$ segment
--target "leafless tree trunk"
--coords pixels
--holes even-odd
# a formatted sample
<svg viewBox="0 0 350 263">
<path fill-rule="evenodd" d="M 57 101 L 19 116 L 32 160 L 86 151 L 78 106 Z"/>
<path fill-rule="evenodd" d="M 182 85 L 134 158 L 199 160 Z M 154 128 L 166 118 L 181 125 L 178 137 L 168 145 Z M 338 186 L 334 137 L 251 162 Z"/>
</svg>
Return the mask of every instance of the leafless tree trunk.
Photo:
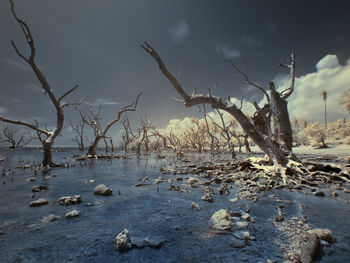
<svg viewBox="0 0 350 263">
<path fill-rule="evenodd" d="M 84 137 L 84 130 L 85 126 L 84 117 L 82 112 L 76 108 L 74 109 L 79 113 L 80 117 L 80 119 L 77 125 L 74 125 L 71 121 L 70 124 L 72 129 L 76 134 L 74 139 L 72 140 L 75 141 L 78 145 L 78 147 L 80 151 L 84 151 L 85 150 Z"/>
<path fill-rule="evenodd" d="M 129 149 L 129 145 L 138 138 L 136 136 L 133 132 L 131 128 L 130 122 L 128 117 L 126 113 L 125 115 L 121 122 L 122 122 L 123 128 L 124 128 L 124 132 L 122 136 L 123 142 L 124 142 L 123 145 L 124 150 L 126 151 Z"/>
<path fill-rule="evenodd" d="M 15 130 L 8 125 L 3 129 L 3 134 L 4 138 L 1 137 L 1 133 L 0 136 L 0 143 L 4 142 L 10 144 L 9 149 L 13 150 L 17 148 L 23 147 L 29 144 L 32 140 L 32 138 L 28 138 L 26 139 L 24 135 L 20 135 L 20 137 L 16 136 L 18 131 L 19 130 Z"/>
<path fill-rule="evenodd" d="M 286 166 L 288 159 L 286 155 L 292 155 L 291 146 L 292 136 L 289 136 L 290 121 L 289 118 L 286 99 L 291 95 L 294 89 L 295 69 L 295 56 L 293 51 L 291 58 L 291 65 L 283 65 L 290 69 L 291 78 L 290 87 L 280 93 L 275 90 L 273 82 L 270 82 L 270 86 L 271 98 L 263 88 L 249 80 L 246 74 L 239 69 L 232 61 L 227 59 L 223 56 L 224 59 L 231 64 L 236 71 L 242 75 L 246 83 L 255 87 L 262 91 L 266 97 L 267 103 L 264 108 L 260 108 L 256 102 L 254 104 L 256 111 L 256 118 L 265 129 L 262 129 L 248 118 L 239 108 L 228 99 L 224 99 L 213 95 L 212 93 L 202 94 L 198 94 L 194 91 L 192 95 L 188 95 L 184 90 L 176 78 L 171 74 L 158 54 L 147 42 L 142 47 L 157 63 L 162 73 L 170 82 L 183 99 L 182 101 L 186 107 L 202 104 L 211 104 L 213 108 L 223 110 L 231 114 L 237 121 L 248 136 L 251 137 L 261 150 L 267 154 L 271 163 L 276 163 L 282 166 Z M 275 127 L 279 127 L 279 132 L 282 142 L 277 142 L 271 131 L 271 117 L 273 117 L 275 123 Z"/>
<path fill-rule="evenodd" d="M 105 146 L 105 152 L 108 153 L 108 143 L 105 136 L 104 138 L 103 138 L 103 139 Z"/>
<path fill-rule="evenodd" d="M 169 143 L 170 147 L 175 151 L 178 157 L 182 157 L 184 154 L 183 150 L 185 147 L 182 141 L 171 131 L 170 130 L 169 136 L 167 136 Z"/>
<path fill-rule="evenodd" d="M 247 134 L 243 134 L 245 135 L 239 135 L 244 138 L 244 144 L 246 152 L 247 153 L 251 153 L 250 145 L 248 139 L 249 138 Z"/>
<path fill-rule="evenodd" d="M 226 125 L 223 117 L 223 113 L 218 109 L 216 109 L 221 121 L 221 125 L 220 125 L 212 119 L 213 124 L 221 130 L 221 133 L 223 137 L 226 141 L 228 146 L 231 153 L 231 157 L 233 160 L 236 156 L 234 148 L 234 144 L 232 141 L 232 136 L 234 135 L 233 131 L 230 131 L 230 127 L 234 129 L 234 124 L 232 123 L 228 126 Z"/>
<path fill-rule="evenodd" d="M 120 110 L 115 118 L 103 129 L 100 123 L 100 118 L 101 120 L 100 113 L 101 107 L 99 107 L 99 111 L 96 113 L 91 110 L 90 108 L 89 113 L 90 114 L 86 117 L 85 115 L 84 121 L 86 124 L 93 128 L 94 132 L 95 138 L 92 144 L 89 146 L 87 155 L 96 155 L 96 151 L 99 141 L 107 137 L 107 133 L 110 128 L 121 119 L 122 114 L 128 111 L 135 111 L 138 103 L 139 97 L 141 96 L 142 92 L 137 95 L 136 100 L 132 103 L 124 107 Z"/>
<path fill-rule="evenodd" d="M 217 149 L 219 144 L 217 137 L 216 139 L 215 133 L 210 130 L 209 122 L 208 121 L 208 117 L 209 117 L 206 110 L 205 104 L 203 104 L 203 112 L 199 107 L 199 111 L 203 113 L 205 122 L 205 131 L 208 136 L 209 136 L 210 140 L 210 150 L 212 154 L 215 154 L 213 153 L 219 149 Z"/>
<path fill-rule="evenodd" d="M 152 129 L 155 129 L 155 125 L 151 122 L 150 117 L 146 115 L 144 119 L 141 119 L 141 126 L 142 127 L 138 128 L 138 134 L 139 134 L 138 138 L 137 149 L 137 154 L 140 155 L 141 153 L 141 149 L 142 145 L 144 145 L 144 149 L 147 153 L 149 151 L 150 147 L 150 141 L 149 137 L 150 137 L 149 131 Z"/>
<path fill-rule="evenodd" d="M 42 136 L 46 136 L 46 138 L 42 140 L 44 155 L 42 163 L 43 166 L 55 166 L 52 160 L 52 155 L 51 153 L 52 147 L 56 138 L 61 132 L 63 127 L 64 121 L 64 108 L 72 104 L 67 103 L 63 103 L 63 99 L 68 95 L 78 88 L 78 85 L 64 93 L 61 97 L 57 98 L 54 94 L 51 88 L 44 75 L 37 65 L 35 61 L 36 50 L 34 42 L 29 26 L 22 20 L 18 18 L 14 8 L 14 4 L 12 0 L 9 0 L 11 5 L 11 11 L 17 23 L 18 23 L 26 38 L 27 43 L 30 49 L 30 56 L 26 57 L 17 47 L 13 40 L 11 42 L 12 46 L 19 57 L 29 64 L 42 87 L 44 91 L 49 97 L 51 102 L 55 108 L 57 117 L 56 123 L 56 127 L 51 131 L 44 129 L 39 128 L 38 125 L 34 125 L 23 121 L 9 119 L 5 117 L 0 115 L 0 120 L 9 123 L 17 125 L 21 125 L 30 128 L 34 130 Z"/>
<path fill-rule="evenodd" d="M 169 148 L 168 144 L 168 140 L 166 136 L 162 134 L 157 130 L 154 128 L 152 132 L 152 135 L 156 137 L 160 138 L 161 142 L 162 148 Z"/>
</svg>

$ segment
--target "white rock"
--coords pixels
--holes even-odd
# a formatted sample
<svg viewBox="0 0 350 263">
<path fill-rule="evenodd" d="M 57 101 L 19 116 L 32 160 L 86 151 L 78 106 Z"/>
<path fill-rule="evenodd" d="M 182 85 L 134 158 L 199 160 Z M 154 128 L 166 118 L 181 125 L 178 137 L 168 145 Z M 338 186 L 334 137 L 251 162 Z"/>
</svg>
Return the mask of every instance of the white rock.
<svg viewBox="0 0 350 263">
<path fill-rule="evenodd" d="M 47 223 L 55 221 L 60 219 L 60 217 L 56 215 L 52 214 L 48 216 L 43 218 L 41 221 L 43 223 Z"/>
<path fill-rule="evenodd" d="M 94 190 L 94 193 L 95 195 L 110 196 L 112 195 L 112 189 L 108 188 L 106 185 L 102 184 L 101 184 L 97 186 L 96 186 Z"/>
<path fill-rule="evenodd" d="M 116 249 L 130 249 L 132 245 L 131 242 L 129 232 L 127 229 L 125 229 L 116 236 L 114 241 L 116 246 Z"/>
<path fill-rule="evenodd" d="M 66 213 L 65 217 L 68 218 L 78 217 L 79 215 L 79 211 L 75 210 L 73 210 L 71 211 L 67 213 Z"/>
<path fill-rule="evenodd" d="M 232 228 L 232 222 L 231 222 L 229 213 L 224 209 L 220 209 L 219 211 L 215 212 L 212 216 L 210 220 L 213 228 L 215 229 L 222 230 L 231 230 Z"/>
<path fill-rule="evenodd" d="M 30 206 L 33 207 L 45 205 L 49 203 L 48 200 L 45 199 L 45 198 L 41 198 L 37 200 L 30 203 Z"/>
<path fill-rule="evenodd" d="M 191 208 L 192 210 L 196 210 L 197 211 L 201 209 L 199 205 L 197 203 L 193 202 L 192 201 Z"/>
</svg>

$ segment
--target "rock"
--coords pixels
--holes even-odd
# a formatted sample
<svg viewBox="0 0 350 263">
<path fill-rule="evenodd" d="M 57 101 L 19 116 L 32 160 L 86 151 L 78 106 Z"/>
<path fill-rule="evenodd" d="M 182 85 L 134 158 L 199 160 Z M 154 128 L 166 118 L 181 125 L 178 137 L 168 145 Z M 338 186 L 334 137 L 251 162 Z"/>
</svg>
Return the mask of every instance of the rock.
<svg viewBox="0 0 350 263">
<path fill-rule="evenodd" d="M 319 191 L 314 192 L 314 195 L 317 196 L 325 196 L 325 193 L 324 192 L 319 190 Z"/>
<path fill-rule="evenodd" d="M 137 181 L 142 182 L 149 180 L 149 178 L 147 177 L 140 177 L 136 179 Z"/>
<path fill-rule="evenodd" d="M 65 206 L 74 204 L 78 204 L 82 202 L 82 199 L 80 195 L 76 195 L 72 196 L 65 196 L 61 197 L 58 201 L 60 205 L 64 205 Z"/>
<path fill-rule="evenodd" d="M 201 209 L 199 205 L 197 203 L 193 202 L 192 201 L 191 208 L 192 210 L 196 210 L 197 211 Z"/>
<path fill-rule="evenodd" d="M 135 187 L 148 186 L 152 184 L 150 183 L 138 182 L 140 183 L 137 183 L 133 186 Z M 111 195 L 113 194 L 108 194 Z M 105 195 L 107 195 L 106 193 Z"/>
<path fill-rule="evenodd" d="M 244 219 L 246 221 L 250 221 L 250 219 L 251 219 L 249 214 L 247 213 L 243 213 L 242 215 L 242 219 Z"/>
<path fill-rule="evenodd" d="M 78 210 L 73 210 L 71 211 L 67 213 L 66 213 L 65 217 L 68 218 L 78 217 L 80 213 L 79 212 Z"/>
<path fill-rule="evenodd" d="M 239 221 L 235 222 L 235 228 L 239 230 L 246 229 L 248 228 L 248 223 L 243 221 Z"/>
<path fill-rule="evenodd" d="M 222 183 L 222 184 L 219 189 L 219 194 L 226 195 L 228 195 L 230 193 L 227 183 Z"/>
<path fill-rule="evenodd" d="M 171 183 L 168 187 L 168 190 L 171 191 L 176 191 L 180 192 L 181 191 L 180 186 L 176 186 L 172 184 Z"/>
<path fill-rule="evenodd" d="M 160 248 L 165 241 L 166 243 L 166 240 L 154 240 L 149 237 L 147 237 L 143 239 L 139 238 L 131 238 L 131 242 L 130 240 L 132 246 L 138 248 L 144 248 L 148 247 L 153 248 Z"/>
<path fill-rule="evenodd" d="M 34 177 L 26 179 L 25 178 L 26 181 L 31 182 L 36 181 L 36 178 L 32 178 Z"/>
<path fill-rule="evenodd" d="M 253 166 L 250 161 L 243 161 L 238 164 L 242 167 L 240 167 L 240 171 L 243 171 L 252 167 Z"/>
<path fill-rule="evenodd" d="M 155 179 L 154 180 L 154 184 L 158 184 L 164 182 L 164 178 L 160 177 L 159 177 Z"/>
<path fill-rule="evenodd" d="M 319 246 L 319 241 L 316 234 L 309 234 L 307 238 L 306 244 L 302 247 L 301 251 L 300 260 L 303 263 L 312 263 L 315 256 L 318 248 Z"/>
<path fill-rule="evenodd" d="M 309 234 L 315 234 L 319 239 L 324 240 L 328 242 L 332 242 L 337 240 L 335 238 L 331 236 L 332 232 L 330 229 L 313 229 L 308 231 Z"/>
<path fill-rule="evenodd" d="M 234 236 L 238 239 L 244 240 L 247 241 L 255 241 L 256 239 L 253 235 L 252 237 L 248 231 L 238 231 L 234 233 Z"/>
<path fill-rule="evenodd" d="M 209 193 L 207 193 L 201 197 L 201 200 L 209 202 L 213 202 L 213 194 Z"/>
<path fill-rule="evenodd" d="M 34 186 L 31 191 L 31 192 L 35 192 L 46 191 L 48 190 L 48 187 L 44 185 L 39 185 L 41 186 Z"/>
<path fill-rule="evenodd" d="M 229 211 L 230 216 L 233 217 L 241 217 L 242 215 L 242 213 L 237 211 Z"/>
<path fill-rule="evenodd" d="M 59 216 L 52 214 L 48 216 L 43 218 L 41 221 L 43 223 L 48 223 L 59 220 L 60 218 Z"/>
<path fill-rule="evenodd" d="M 345 193 L 350 193 L 350 189 L 346 188 L 344 188 L 343 191 Z"/>
<path fill-rule="evenodd" d="M 116 246 L 115 248 L 118 250 L 126 250 L 131 248 L 132 246 L 130 238 L 129 231 L 126 229 L 123 230 L 123 231 L 118 234 L 115 238 L 114 242 Z"/>
<path fill-rule="evenodd" d="M 319 240 L 320 245 L 324 246 L 328 246 L 326 247 L 330 246 L 330 243 L 326 241 L 322 240 Z"/>
<path fill-rule="evenodd" d="M 48 200 L 44 198 L 41 198 L 37 200 L 30 203 L 30 207 L 33 207 L 45 205 L 49 203 L 49 202 Z"/>
<path fill-rule="evenodd" d="M 200 181 L 198 181 L 200 180 L 194 177 L 190 177 L 184 182 L 191 185 L 192 187 L 197 186 L 197 183 L 198 185 Z"/>
<path fill-rule="evenodd" d="M 233 203 L 237 203 L 239 199 L 238 197 L 234 198 L 228 200 Z"/>
<path fill-rule="evenodd" d="M 284 221 L 284 215 L 280 207 L 278 205 L 277 210 L 278 210 L 278 214 L 275 218 L 275 221 L 279 222 Z"/>
<path fill-rule="evenodd" d="M 232 228 L 232 222 L 231 222 L 229 213 L 224 209 L 220 209 L 219 211 L 215 212 L 212 216 L 210 220 L 211 223 L 213 228 L 219 230 L 231 230 Z"/>
<path fill-rule="evenodd" d="M 231 243 L 230 241 L 230 246 L 236 248 L 243 248 L 247 246 L 246 242 L 243 240 L 235 238 L 232 238 Z"/>
<path fill-rule="evenodd" d="M 108 188 L 106 185 L 102 184 L 101 184 L 97 186 L 96 186 L 94 190 L 94 193 L 95 195 L 110 196 L 112 195 L 112 189 Z"/>
<path fill-rule="evenodd" d="M 208 186 L 204 187 L 203 186 L 202 191 L 205 193 L 215 194 L 213 188 L 212 188 Z"/>
</svg>

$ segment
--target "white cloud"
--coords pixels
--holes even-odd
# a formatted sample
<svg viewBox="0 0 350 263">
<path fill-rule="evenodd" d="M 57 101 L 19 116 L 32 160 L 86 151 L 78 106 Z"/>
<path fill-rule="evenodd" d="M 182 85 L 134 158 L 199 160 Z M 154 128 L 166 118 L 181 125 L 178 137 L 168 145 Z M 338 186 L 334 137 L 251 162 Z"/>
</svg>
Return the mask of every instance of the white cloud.
<svg viewBox="0 0 350 263">
<path fill-rule="evenodd" d="M 219 49 L 221 49 L 225 57 L 231 59 L 236 59 L 240 57 L 241 57 L 241 52 L 237 49 L 227 46 L 218 46 Z"/>
<path fill-rule="evenodd" d="M 170 31 L 172 37 L 176 43 L 181 43 L 185 38 L 189 36 L 190 32 L 189 29 L 189 25 L 183 20 L 181 20 L 173 26 Z"/>
<path fill-rule="evenodd" d="M 347 116 L 347 114 L 338 103 L 343 93 L 350 88 L 350 59 L 345 66 L 339 65 L 338 61 L 335 55 L 327 55 L 316 64 L 317 71 L 296 78 L 295 83 L 295 91 L 288 100 L 288 105 L 290 116 L 294 116 L 298 118 L 304 117 L 311 122 L 317 121 L 322 122 L 324 117 L 324 102 L 319 95 L 320 91 L 324 89 L 327 93 L 327 113 L 329 121 L 334 121 L 340 118 Z M 289 84 L 289 80 L 287 80 L 279 86 L 279 90 L 283 90 L 287 88 Z"/>
<path fill-rule="evenodd" d="M 166 128 L 159 130 L 163 133 L 168 134 L 172 131 L 175 134 L 179 134 L 183 132 L 194 125 L 192 121 L 194 119 L 190 117 L 186 117 L 182 120 L 178 119 L 173 119 L 169 120 L 169 122 Z M 242 110 L 245 114 L 250 116 L 255 112 L 253 104 L 249 102 L 244 100 L 242 106 Z M 208 112 L 209 117 L 208 120 L 211 118 L 217 123 L 221 125 L 221 120 L 219 115 L 216 110 L 215 110 Z M 224 111 L 220 111 L 223 113 L 223 117 L 226 124 L 227 124 L 231 121 L 233 117 L 228 113 Z M 237 107 L 240 107 L 241 101 L 240 99 L 235 98 L 231 98 L 231 102 L 237 105 Z M 204 118 L 199 119 L 199 123 L 204 123 Z"/>
<path fill-rule="evenodd" d="M 335 68 L 339 66 L 339 63 L 337 58 L 336 55 L 329 55 L 331 54 L 327 55 L 319 61 L 316 65 L 317 70 L 319 71 L 325 69 L 330 69 Z"/>
<path fill-rule="evenodd" d="M 249 36 L 243 36 L 241 39 L 242 43 L 246 44 L 252 47 L 262 47 L 263 45 L 263 44 L 262 40 L 256 39 Z"/>
<path fill-rule="evenodd" d="M 110 99 L 100 98 L 94 101 L 86 103 L 92 106 L 97 106 L 101 105 L 110 106 L 121 104 L 119 102 L 108 100 Z"/>
</svg>

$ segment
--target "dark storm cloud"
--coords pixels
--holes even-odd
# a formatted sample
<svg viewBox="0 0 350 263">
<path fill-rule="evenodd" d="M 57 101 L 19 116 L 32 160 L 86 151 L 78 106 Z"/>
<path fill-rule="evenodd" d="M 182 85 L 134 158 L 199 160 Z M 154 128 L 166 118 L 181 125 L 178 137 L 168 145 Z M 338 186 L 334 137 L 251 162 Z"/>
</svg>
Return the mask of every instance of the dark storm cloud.
<svg viewBox="0 0 350 263">
<path fill-rule="evenodd" d="M 298 58 L 297 73 L 302 74 L 313 71 L 316 63 L 324 56 L 330 53 L 338 55 L 341 65 L 350 56 L 348 30 L 350 19 L 347 13 L 348 7 L 347 1 L 244 1 L 180 0 L 176 1 L 164 0 L 107 0 L 103 1 L 89 0 L 39 0 L 33 1 L 15 0 L 17 14 L 30 24 L 37 46 L 37 62 L 51 84 L 55 94 L 60 95 L 78 83 L 80 88 L 66 100 L 75 101 L 86 95 L 94 102 L 120 103 L 102 106 L 102 115 L 106 121 L 112 119 L 119 108 L 131 102 L 139 91 L 144 91 L 138 110 L 135 114 L 136 119 L 148 112 L 158 125 L 164 126 L 170 118 L 180 118 L 194 114 L 196 109 L 188 109 L 168 98 L 177 95 L 166 79 L 162 76 L 154 62 L 139 46 L 144 41 L 149 41 L 164 59 L 171 71 L 176 74 L 181 71 L 180 80 L 186 90 L 191 91 L 195 85 L 201 91 L 206 91 L 218 82 L 217 95 L 235 97 L 262 97 L 254 89 L 242 91 L 243 82 L 221 58 L 217 48 L 221 47 L 227 56 L 235 60 L 249 75 L 252 80 L 261 83 L 264 87 L 277 75 L 285 72 L 276 66 L 279 62 L 285 62 L 291 50 L 295 50 Z M 0 110 L 8 116 L 22 117 L 26 119 L 36 116 L 51 125 L 54 121 L 55 113 L 53 107 L 47 107 L 47 95 L 41 92 L 38 83 L 30 69 L 15 53 L 10 44 L 10 39 L 14 40 L 22 52 L 28 52 L 22 32 L 12 17 L 8 2 L 4 0 L 0 2 L 0 81 L 1 85 Z M 70 111 L 67 118 L 75 118 L 74 111 Z M 20 99 L 22 103 L 13 103 L 12 99 Z"/>
</svg>

